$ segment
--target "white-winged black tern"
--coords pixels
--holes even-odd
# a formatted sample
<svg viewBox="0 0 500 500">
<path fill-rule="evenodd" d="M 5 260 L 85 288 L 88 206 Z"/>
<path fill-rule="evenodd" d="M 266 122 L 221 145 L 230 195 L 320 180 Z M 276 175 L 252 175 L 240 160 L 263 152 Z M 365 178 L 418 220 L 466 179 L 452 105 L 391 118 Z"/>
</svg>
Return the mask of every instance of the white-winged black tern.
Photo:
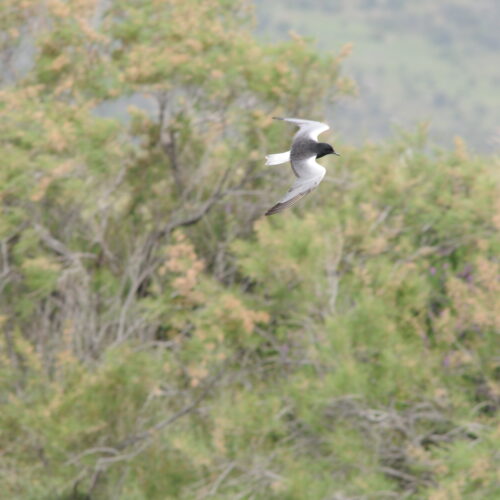
<svg viewBox="0 0 500 500">
<path fill-rule="evenodd" d="M 291 150 L 283 153 L 266 155 L 266 165 L 277 165 L 290 161 L 292 169 L 297 179 L 293 185 L 282 199 L 267 211 L 265 215 L 272 215 L 280 212 L 294 204 L 317 187 L 324 177 L 326 169 L 317 163 L 316 159 L 331 154 L 338 155 L 330 144 L 318 142 L 318 136 L 330 128 L 327 124 L 315 121 L 292 118 L 274 118 L 296 124 L 299 128 L 293 139 Z"/>
</svg>

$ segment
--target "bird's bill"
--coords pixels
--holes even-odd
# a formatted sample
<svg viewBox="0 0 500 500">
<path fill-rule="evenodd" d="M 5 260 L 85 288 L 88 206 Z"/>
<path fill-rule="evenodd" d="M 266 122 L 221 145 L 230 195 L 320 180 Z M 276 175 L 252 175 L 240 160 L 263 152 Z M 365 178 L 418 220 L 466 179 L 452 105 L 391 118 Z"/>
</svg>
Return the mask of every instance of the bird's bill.
<svg viewBox="0 0 500 500">
<path fill-rule="evenodd" d="M 336 156 L 341 156 L 339 153 L 335 152 L 332 154 L 338 155 Z"/>
</svg>

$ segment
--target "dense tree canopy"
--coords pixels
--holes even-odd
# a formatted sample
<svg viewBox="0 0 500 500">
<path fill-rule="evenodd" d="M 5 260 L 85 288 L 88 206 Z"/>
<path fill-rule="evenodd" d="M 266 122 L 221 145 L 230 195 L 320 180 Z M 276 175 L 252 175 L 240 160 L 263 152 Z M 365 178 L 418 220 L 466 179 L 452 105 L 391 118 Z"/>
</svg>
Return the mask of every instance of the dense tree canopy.
<svg viewBox="0 0 500 500">
<path fill-rule="evenodd" d="M 458 137 L 453 152 L 429 148 L 424 128 L 380 146 L 351 147 L 335 143 L 343 158 L 323 160 L 329 172 L 321 188 L 294 210 L 269 219 L 261 216 L 291 180 L 287 167 L 264 167 L 264 153 L 286 150 L 292 133 L 270 117 L 283 114 L 321 119 L 325 101 L 352 91 L 352 83 L 339 73 L 345 53 L 321 56 L 300 36 L 278 45 L 260 44 L 252 35 L 252 14 L 246 2 L 221 0 L 53 0 L 46 2 L 5 0 L 0 8 L 3 81 L 0 91 L 0 389 L 0 484 L 4 493 L 13 499 L 348 498 L 497 498 L 500 382 L 497 346 L 500 329 L 500 199 L 498 159 L 472 156 Z M 33 51 L 30 63 L 19 65 L 19 56 Z"/>
</svg>

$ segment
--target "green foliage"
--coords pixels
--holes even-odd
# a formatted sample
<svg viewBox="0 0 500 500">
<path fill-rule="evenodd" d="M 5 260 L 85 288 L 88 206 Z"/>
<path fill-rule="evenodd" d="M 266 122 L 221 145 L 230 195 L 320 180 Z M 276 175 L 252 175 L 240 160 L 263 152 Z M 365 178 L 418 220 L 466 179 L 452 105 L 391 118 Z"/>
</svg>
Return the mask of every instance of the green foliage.
<svg viewBox="0 0 500 500">
<path fill-rule="evenodd" d="M 3 158 L 0 180 L 0 482 L 4 494 L 13 499 L 172 499 L 211 498 L 316 499 L 333 498 L 496 498 L 500 369 L 495 351 L 500 330 L 499 239 L 500 219 L 498 158 L 472 157 L 458 139 L 454 151 L 428 151 L 424 127 L 384 145 L 353 149 L 341 144 L 342 160 L 324 160 L 330 173 L 318 190 L 294 210 L 268 219 L 260 216 L 291 176 L 286 167 L 263 168 L 262 154 L 286 149 L 290 137 L 269 116 L 294 110 L 297 115 L 316 116 L 326 99 L 345 91 L 337 57 L 319 56 L 303 38 L 270 47 L 253 40 L 247 4 L 222 0 L 112 1 L 104 12 L 94 2 L 54 0 L 42 14 L 44 31 L 32 31 L 38 48 L 33 69 L 0 92 L 0 130 Z M 112 105 L 128 108 L 122 121 L 104 112 Z"/>
</svg>

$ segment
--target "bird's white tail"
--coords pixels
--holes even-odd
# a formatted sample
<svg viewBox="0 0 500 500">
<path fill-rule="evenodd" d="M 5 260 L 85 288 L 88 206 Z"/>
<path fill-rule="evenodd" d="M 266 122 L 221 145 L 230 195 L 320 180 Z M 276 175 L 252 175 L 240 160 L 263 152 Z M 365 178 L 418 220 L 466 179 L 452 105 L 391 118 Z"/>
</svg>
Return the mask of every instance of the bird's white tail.
<svg viewBox="0 0 500 500">
<path fill-rule="evenodd" d="M 290 161 L 290 151 L 287 151 L 287 152 L 275 154 L 271 154 L 266 156 L 266 165 L 278 165 Z"/>
</svg>

